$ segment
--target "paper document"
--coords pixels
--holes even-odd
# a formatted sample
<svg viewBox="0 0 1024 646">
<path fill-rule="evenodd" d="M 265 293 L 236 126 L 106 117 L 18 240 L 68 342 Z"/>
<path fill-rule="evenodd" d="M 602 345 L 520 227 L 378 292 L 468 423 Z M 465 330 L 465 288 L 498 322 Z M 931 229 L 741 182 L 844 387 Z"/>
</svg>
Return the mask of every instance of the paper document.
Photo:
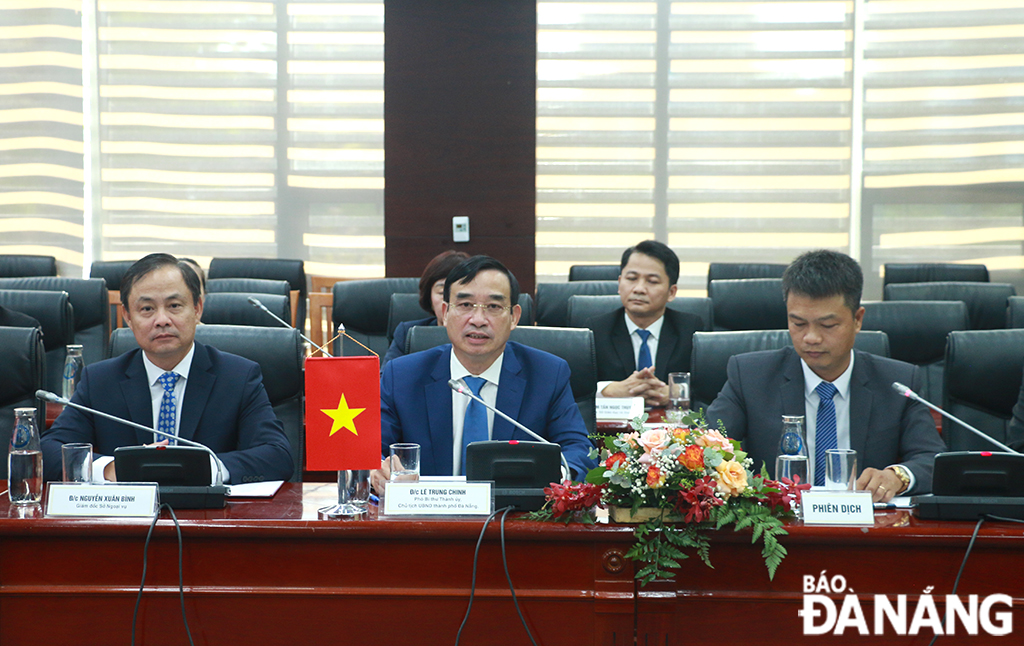
<svg viewBox="0 0 1024 646">
<path fill-rule="evenodd" d="M 283 480 L 258 482 L 228 485 L 227 497 L 232 498 L 248 497 L 249 498 L 270 498 L 274 496 L 283 484 Z"/>
</svg>

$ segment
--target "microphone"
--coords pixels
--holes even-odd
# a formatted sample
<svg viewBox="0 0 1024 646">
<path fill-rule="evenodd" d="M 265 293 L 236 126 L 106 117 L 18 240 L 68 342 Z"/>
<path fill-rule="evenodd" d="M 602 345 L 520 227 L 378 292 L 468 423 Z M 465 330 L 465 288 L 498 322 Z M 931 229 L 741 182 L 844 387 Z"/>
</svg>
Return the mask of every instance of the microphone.
<svg viewBox="0 0 1024 646">
<path fill-rule="evenodd" d="M 451 379 L 447 382 L 451 389 L 478 402 L 488 409 L 505 419 L 524 432 L 541 443 L 558 445 L 532 431 L 516 420 L 494 407 L 490 405 L 479 397 L 473 394 L 471 390 L 465 386 L 461 380 Z M 560 451 L 560 456 L 563 468 L 565 469 L 565 477 L 570 477 L 572 473 L 564 456 Z"/>
<path fill-rule="evenodd" d="M 205 450 L 213 459 L 217 466 L 215 486 L 223 486 L 222 464 L 211 449 L 203 444 L 156 429 L 152 428 L 76 403 L 45 390 L 36 390 L 36 397 L 45 401 L 71 407 L 118 422 L 131 427 L 158 435 L 174 441 Z"/>
<path fill-rule="evenodd" d="M 996 440 L 969 424 L 927 401 L 912 390 L 906 386 L 898 382 L 893 382 L 892 387 L 899 394 L 921 403 L 951 420 L 959 424 L 973 433 L 1008 453 L 1018 454 L 1019 452 Z"/>
<path fill-rule="evenodd" d="M 262 310 L 284 326 L 289 328 L 298 330 L 301 338 L 319 350 L 324 356 L 331 357 L 332 355 L 325 350 L 324 347 L 317 344 L 299 330 L 284 320 L 279 317 L 270 310 L 259 300 L 253 296 L 249 296 L 247 300 L 252 305 L 257 308 Z"/>
</svg>

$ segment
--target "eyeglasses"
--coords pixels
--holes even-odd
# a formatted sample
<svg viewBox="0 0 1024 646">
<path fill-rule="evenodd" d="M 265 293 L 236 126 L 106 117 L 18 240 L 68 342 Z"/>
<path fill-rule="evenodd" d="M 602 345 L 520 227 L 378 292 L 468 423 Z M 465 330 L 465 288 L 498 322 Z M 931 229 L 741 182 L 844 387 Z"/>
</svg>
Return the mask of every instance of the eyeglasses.
<svg viewBox="0 0 1024 646">
<path fill-rule="evenodd" d="M 475 303 L 467 301 L 462 301 L 455 303 L 449 303 L 453 311 L 460 316 L 470 316 L 476 309 L 480 309 L 485 316 L 493 318 L 500 316 L 505 312 L 510 311 L 511 307 L 492 302 L 488 303 Z"/>
</svg>

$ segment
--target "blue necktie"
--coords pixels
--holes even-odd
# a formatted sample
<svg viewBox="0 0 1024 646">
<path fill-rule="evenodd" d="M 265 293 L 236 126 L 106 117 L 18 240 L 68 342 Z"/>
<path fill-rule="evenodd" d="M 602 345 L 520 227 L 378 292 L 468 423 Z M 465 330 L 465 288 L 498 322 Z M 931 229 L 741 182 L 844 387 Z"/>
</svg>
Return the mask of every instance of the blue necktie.
<svg viewBox="0 0 1024 646">
<path fill-rule="evenodd" d="M 640 337 L 642 342 L 640 348 L 637 361 L 637 371 L 653 366 L 653 362 L 648 342 L 651 332 L 644 329 L 637 329 L 636 332 Z"/>
<path fill-rule="evenodd" d="M 814 482 L 815 486 L 821 486 L 825 484 L 826 467 L 826 450 L 838 448 L 836 412 L 833 398 L 837 392 L 836 387 L 830 382 L 822 381 L 815 389 L 819 397 L 819 402 L 817 411 L 815 435 L 815 475 Z"/>
<path fill-rule="evenodd" d="M 485 441 L 489 439 L 487 419 L 487 411 L 484 406 L 471 398 L 465 413 L 462 437 L 462 451 L 461 472 L 464 476 L 466 472 L 466 448 L 470 442 Z M 468 376 L 463 379 L 477 398 L 483 386 L 486 382 L 485 378 Z"/>
<path fill-rule="evenodd" d="M 174 389 L 179 376 L 178 374 L 171 372 L 165 372 L 158 379 L 164 389 L 164 393 L 160 404 L 159 415 L 157 430 L 165 432 L 171 435 L 175 435 L 176 405 L 174 397 Z M 157 436 L 156 440 L 168 439 L 163 436 Z M 176 444 L 175 440 L 170 440 L 170 444 Z"/>
</svg>

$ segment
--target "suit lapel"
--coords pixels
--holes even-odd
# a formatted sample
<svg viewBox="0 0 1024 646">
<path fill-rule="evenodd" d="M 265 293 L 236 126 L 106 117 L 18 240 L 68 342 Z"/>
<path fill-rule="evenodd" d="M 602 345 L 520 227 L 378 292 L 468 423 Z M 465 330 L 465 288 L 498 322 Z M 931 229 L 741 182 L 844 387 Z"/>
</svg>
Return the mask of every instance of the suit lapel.
<svg viewBox="0 0 1024 646">
<path fill-rule="evenodd" d="M 780 394 L 782 399 L 782 415 L 806 415 L 803 372 L 799 357 L 794 351 L 790 350 L 786 359 L 783 370 L 783 382 Z M 780 421 L 780 434 L 781 432 L 781 419 Z"/>
<path fill-rule="evenodd" d="M 134 358 L 130 361 L 120 385 L 131 420 L 144 426 L 153 427 L 152 397 L 148 382 L 148 378 L 142 357 L 142 350 L 138 350 Z M 138 444 L 148 444 L 154 442 L 154 434 L 134 428 Z"/>
<path fill-rule="evenodd" d="M 634 355 L 633 344 L 625 323 L 625 313 L 624 308 L 619 308 L 614 319 L 611 331 L 612 346 L 616 356 L 622 367 L 625 374 L 629 375 L 636 371 L 636 359 Z"/>
<path fill-rule="evenodd" d="M 432 456 L 438 473 L 451 474 L 453 470 L 453 448 L 452 391 L 448 384 L 450 376 L 451 345 L 446 351 L 441 353 L 424 388 Z M 432 407 L 431 402 L 437 402 Z"/>
<path fill-rule="evenodd" d="M 499 380 L 500 382 L 496 400 L 496 407 L 514 419 L 519 419 L 525 391 L 526 381 L 521 375 L 522 367 L 512 346 L 507 344 L 504 352 Z M 495 414 L 492 431 L 492 439 L 499 440 L 511 439 L 516 429 L 511 423 Z"/>
<path fill-rule="evenodd" d="M 194 439 L 199 422 L 217 378 L 211 370 L 212 364 L 206 347 L 196 342 L 195 347 L 183 398 L 180 413 L 181 417 L 178 435 L 186 439 Z"/>
<path fill-rule="evenodd" d="M 667 384 L 668 378 L 668 367 L 671 363 L 672 353 L 676 348 L 679 337 L 675 328 L 669 316 L 669 310 L 665 310 L 661 330 L 661 334 L 658 340 L 658 348 L 657 355 L 655 359 L 655 368 L 656 376 Z"/>
<path fill-rule="evenodd" d="M 851 376 L 850 389 L 849 423 L 850 431 L 850 447 L 857 451 L 863 466 L 866 462 L 868 430 L 873 400 L 873 391 L 869 388 L 870 374 L 869 360 L 863 353 L 855 353 L 854 368 Z"/>
</svg>

